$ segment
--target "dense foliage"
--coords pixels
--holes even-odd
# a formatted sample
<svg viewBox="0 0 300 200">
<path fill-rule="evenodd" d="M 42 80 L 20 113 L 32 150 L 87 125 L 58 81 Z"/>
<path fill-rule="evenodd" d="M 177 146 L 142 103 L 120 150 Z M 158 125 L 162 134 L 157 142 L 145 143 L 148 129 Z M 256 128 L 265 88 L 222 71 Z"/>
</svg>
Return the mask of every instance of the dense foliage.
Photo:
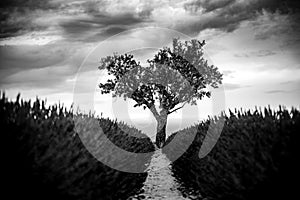
<svg viewBox="0 0 300 200">
<path fill-rule="evenodd" d="M 81 199 L 125 199 L 140 188 L 146 177 L 146 173 L 136 174 L 127 173 L 118 171 L 106 166 L 93 157 L 86 149 L 74 129 L 74 120 L 76 116 L 69 110 L 60 105 L 46 106 L 44 101 L 38 99 L 33 102 L 21 100 L 19 95 L 15 102 L 8 100 L 3 93 L 0 103 L 1 146 L 1 157 L 3 170 L 1 172 L 2 189 L 10 199 L 48 199 Z M 117 123 L 113 122 L 108 119 L 99 119 L 98 122 L 106 130 L 106 134 L 111 141 L 118 144 L 121 148 L 129 150 L 133 152 L 146 152 L 153 151 L 154 147 L 149 139 L 144 134 L 143 138 L 136 138 L 118 129 Z M 82 128 L 89 128 L 88 120 L 92 116 L 81 116 L 80 118 L 84 123 Z M 122 130 L 126 129 L 126 124 L 121 124 Z M 132 135 L 140 135 L 141 133 L 137 131 Z M 133 128 L 127 127 L 131 132 L 135 131 Z M 101 146 L 101 140 L 96 142 Z M 150 155 L 147 161 L 150 162 Z"/>
<path fill-rule="evenodd" d="M 179 181 L 187 188 L 189 192 L 193 191 L 201 194 L 205 197 L 209 197 L 213 199 L 228 199 L 232 200 L 237 199 L 292 199 L 293 195 L 297 194 L 297 183 L 299 180 L 299 166 L 298 157 L 299 148 L 300 112 L 296 109 L 288 110 L 281 107 L 276 111 L 266 108 L 264 110 L 258 109 L 251 111 L 230 111 L 230 115 L 226 117 L 226 121 L 221 136 L 213 149 L 206 157 L 199 159 L 198 154 L 202 143 L 206 135 L 210 123 L 215 123 L 218 118 L 213 118 L 197 125 L 178 132 L 169 137 L 166 143 L 169 143 L 176 134 L 180 134 L 182 140 L 176 144 L 174 149 L 164 149 L 164 151 L 170 158 L 179 149 L 185 138 L 194 131 L 198 132 L 192 144 L 182 157 L 181 157 L 172 164 L 172 170 Z"/>
<path fill-rule="evenodd" d="M 157 99 L 161 109 L 167 110 L 168 114 L 173 113 L 172 109 L 177 105 L 181 103 L 187 103 L 196 104 L 197 100 L 201 99 L 205 96 L 210 97 L 210 92 L 205 90 L 209 86 L 216 88 L 222 83 L 222 75 L 215 66 L 209 65 L 207 61 L 204 57 L 203 47 L 206 43 L 195 40 L 182 42 L 174 38 L 172 49 L 168 47 L 161 49 L 155 54 L 153 59 L 147 60 L 148 66 L 141 66 L 139 62 L 135 60 L 133 55 L 126 54 L 122 55 L 115 54 L 101 59 L 99 70 L 107 70 L 108 74 L 114 77 L 101 84 L 100 82 L 99 87 L 104 94 L 110 93 L 114 96 L 118 96 L 132 99 L 136 102 L 135 106 L 143 106 L 150 109 L 154 104 Z"/>
</svg>

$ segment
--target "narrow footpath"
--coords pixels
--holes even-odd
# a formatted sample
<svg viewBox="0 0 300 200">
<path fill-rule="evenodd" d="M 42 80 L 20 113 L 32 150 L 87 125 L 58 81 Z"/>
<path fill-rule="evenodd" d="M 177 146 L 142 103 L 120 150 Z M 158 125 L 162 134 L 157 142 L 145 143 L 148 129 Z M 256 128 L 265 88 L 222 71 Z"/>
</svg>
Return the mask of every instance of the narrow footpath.
<svg viewBox="0 0 300 200">
<path fill-rule="evenodd" d="M 145 199 L 153 199 L 157 200 L 164 199 L 177 200 L 192 199 L 196 199 L 191 196 L 188 198 L 183 197 L 181 193 L 178 189 L 180 185 L 176 180 L 171 170 L 171 161 L 167 158 L 165 154 L 162 153 L 161 149 L 156 149 L 156 150 L 152 157 L 151 162 L 147 170 L 148 174 L 147 178 L 144 183 L 144 185 L 139 194 L 129 198 L 130 200 Z"/>
</svg>

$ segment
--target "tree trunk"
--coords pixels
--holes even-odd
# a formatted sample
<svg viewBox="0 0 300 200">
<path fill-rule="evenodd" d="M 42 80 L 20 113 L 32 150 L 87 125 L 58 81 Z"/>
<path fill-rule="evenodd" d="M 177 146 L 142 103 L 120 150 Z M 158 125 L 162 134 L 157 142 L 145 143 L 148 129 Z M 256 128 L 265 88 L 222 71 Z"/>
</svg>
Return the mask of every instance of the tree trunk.
<svg viewBox="0 0 300 200">
<path fill-rule="evenodd" d="M 157 128 L 156 141 L 156 145 L 158 148 L 162 148 L 165 142 L 166 138 L 166 131 L 167 119 L 167 115 L 162 115 L 164 116 L 160 116 L 157 120 Z"/>
</svg>

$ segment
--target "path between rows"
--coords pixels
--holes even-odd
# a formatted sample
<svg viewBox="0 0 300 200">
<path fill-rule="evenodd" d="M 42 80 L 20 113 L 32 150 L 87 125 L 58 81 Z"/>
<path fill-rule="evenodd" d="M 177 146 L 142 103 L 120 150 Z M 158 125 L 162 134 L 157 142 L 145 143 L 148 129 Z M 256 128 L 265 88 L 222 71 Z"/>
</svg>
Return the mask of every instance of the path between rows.
<svg viewBox="0 0 300 200">
<path fill-rule="evenodd" d="M 192 197 L 188 198 L 183 197 L 181 193 L 178 189 L 180 185 L 175 178 L 171 169 L 171 161 L 167 158 L 165 154 L 163 154 L 161 149 L 156 149 L 156 150 L 152 157 L 151 162 L 147 169 L 148 175 L 141 190 L 139 194 L 129 198 L 130 200 L 143 199 L 153 199 L 157 200 L 164 199 L 177 200 L 192 199 Z"/>
</svg>

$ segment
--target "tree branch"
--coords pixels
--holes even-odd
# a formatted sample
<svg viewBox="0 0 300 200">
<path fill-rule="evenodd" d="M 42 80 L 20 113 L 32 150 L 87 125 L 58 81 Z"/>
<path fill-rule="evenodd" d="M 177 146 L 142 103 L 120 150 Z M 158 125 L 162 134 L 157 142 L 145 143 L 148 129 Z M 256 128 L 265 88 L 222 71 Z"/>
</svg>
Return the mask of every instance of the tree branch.
<svg viewBox="0 0 300 200">
<path fill-rule="evenodd" d="M 173 110 L 168 112 L 168 115 L 174 112 L 175 112 L 180 109 L 183 108 L 186 103 L 186 101 L 183 105 Z"/>
</svg>

